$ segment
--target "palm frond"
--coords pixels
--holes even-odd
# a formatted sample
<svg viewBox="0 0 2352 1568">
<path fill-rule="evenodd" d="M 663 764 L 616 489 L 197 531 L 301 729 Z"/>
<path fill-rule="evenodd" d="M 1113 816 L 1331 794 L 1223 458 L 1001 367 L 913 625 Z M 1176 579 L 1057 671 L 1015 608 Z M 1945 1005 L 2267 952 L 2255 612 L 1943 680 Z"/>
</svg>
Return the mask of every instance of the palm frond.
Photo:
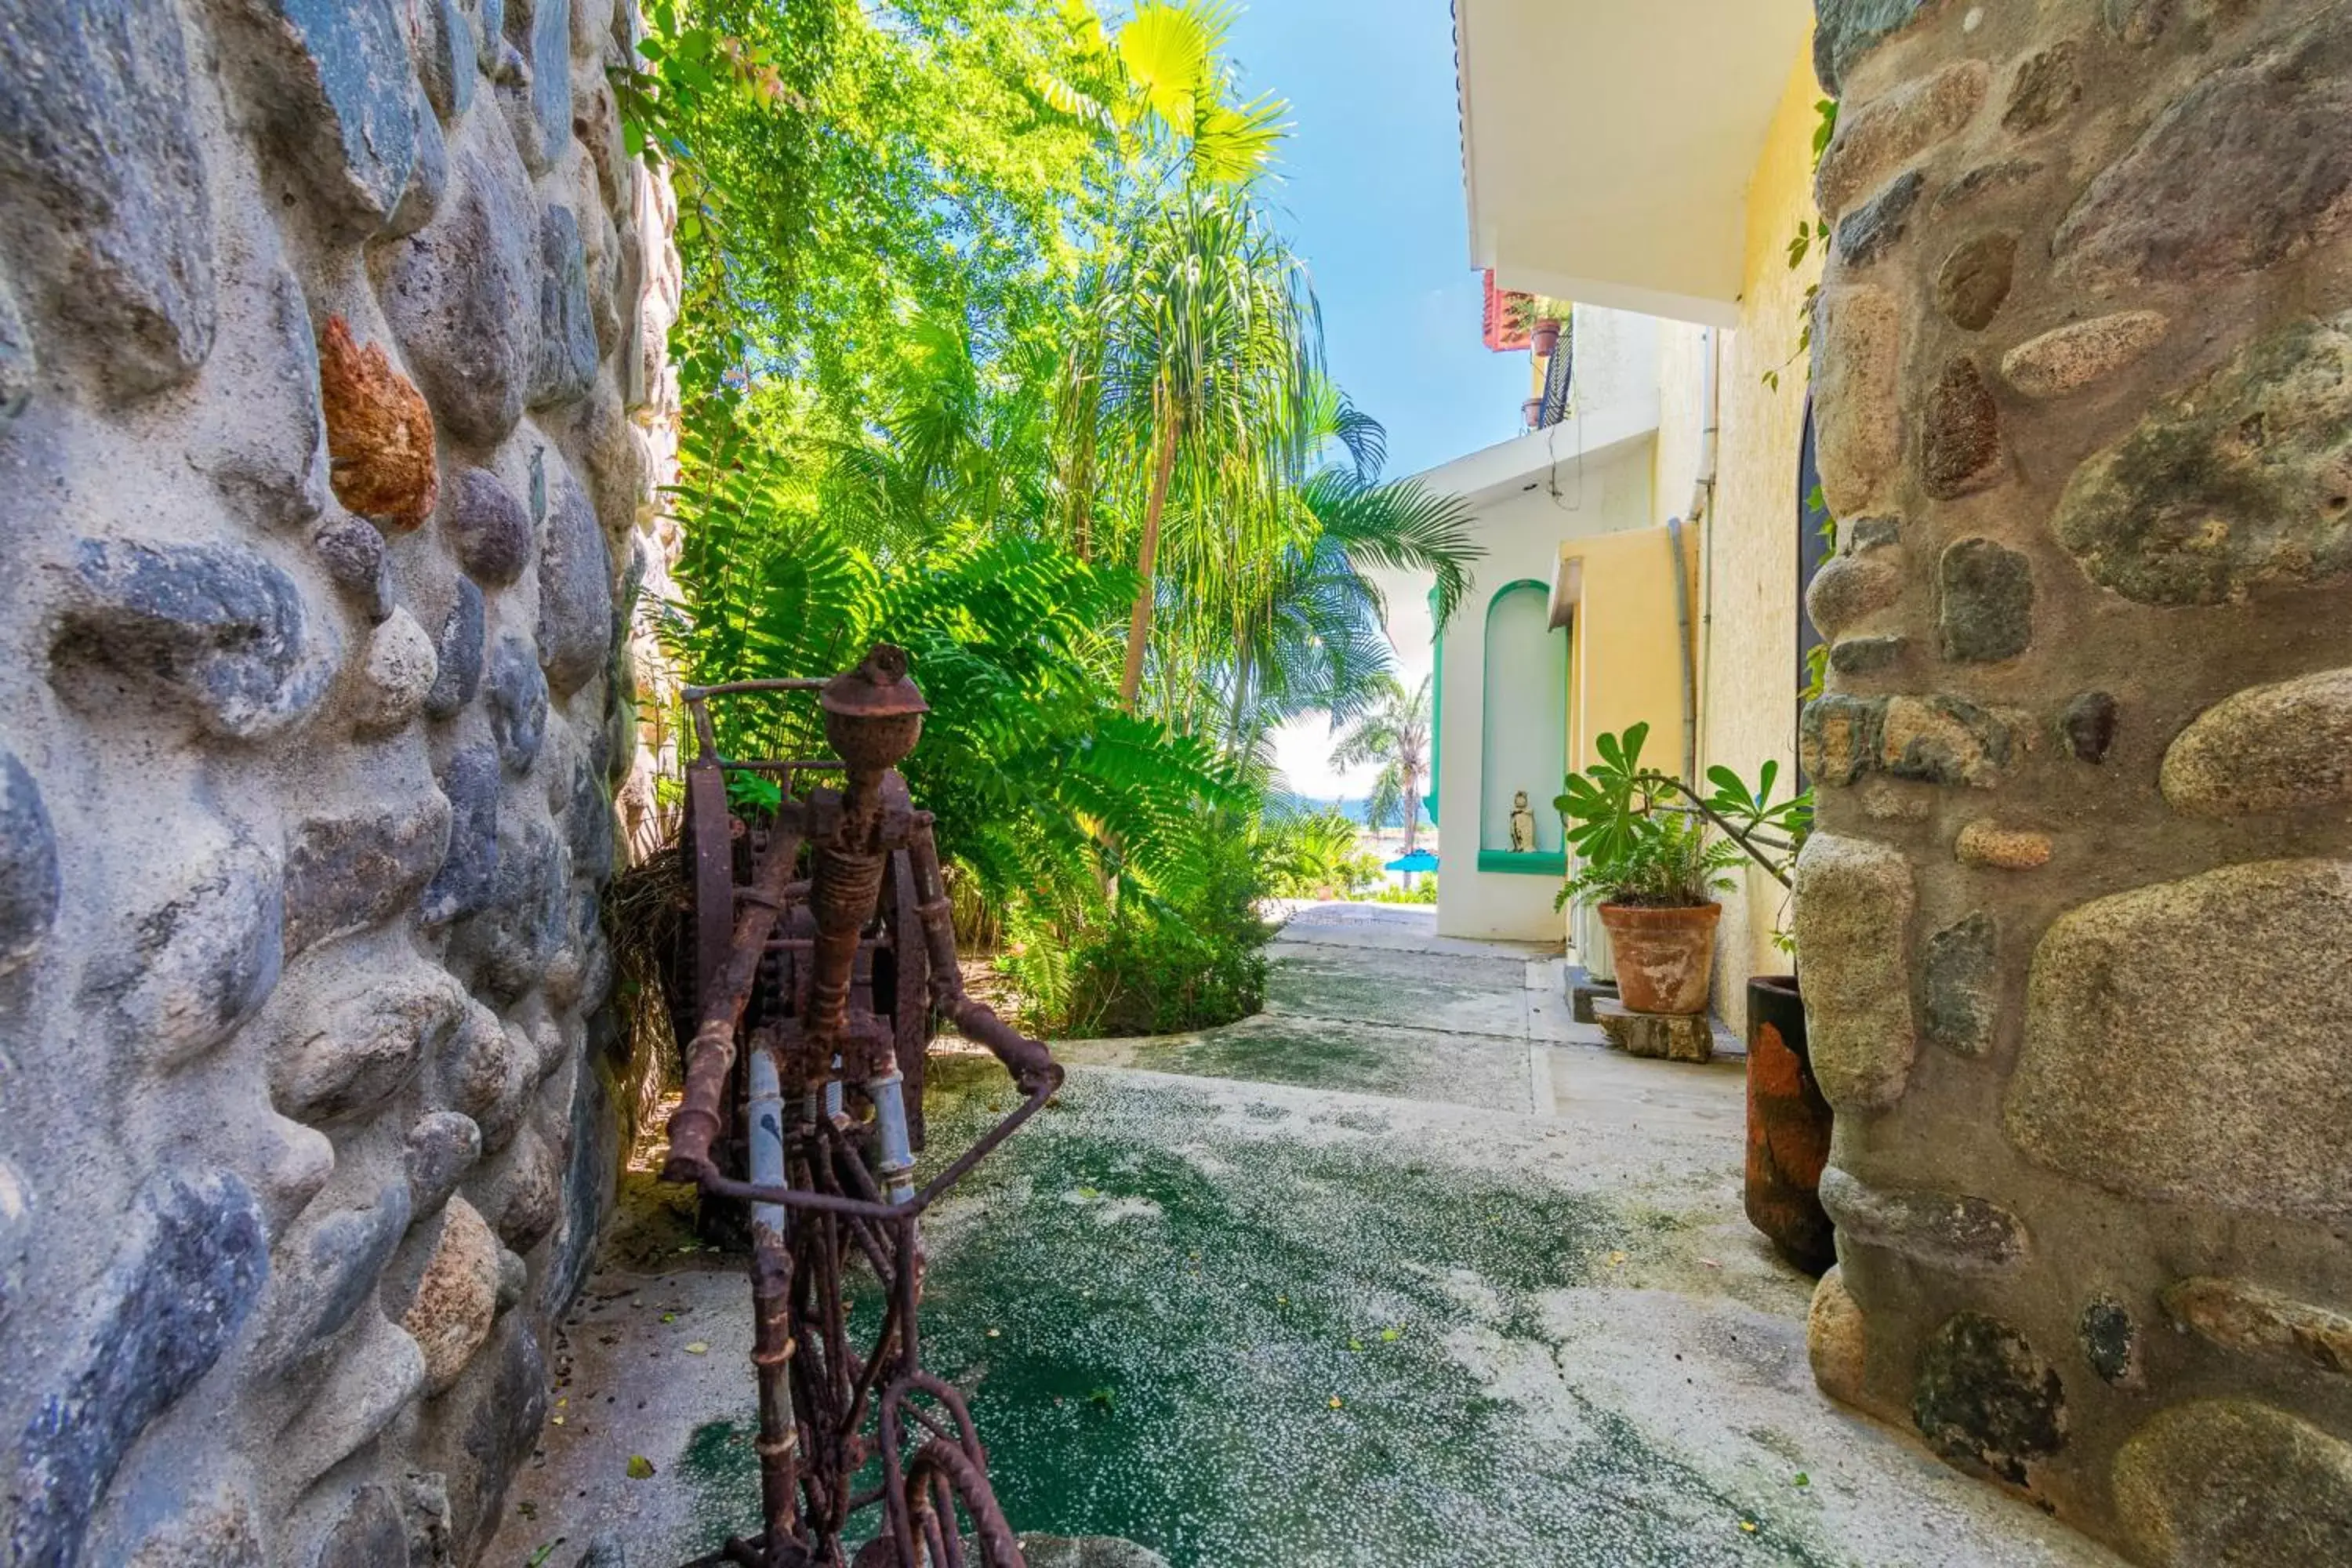
<svg viewBox="0 0 2352 1568">
<path fill-rule="evenodd" d="M 1328 467 L 1309 479 L 1300 491 L 1302 502 L 1329 536 L 1359 564 L 1394 570 L 1426 571 L 1436 579 L 1435 617 L 1442 633 L 1468 591 L 1469 566 L 1485 552 L 1473 537 L 1474 516 L 1460 498 L 1433 490 L 1417 479 L 1383 482 L 1368 481 L 1348 469 Z"/>
</svg>

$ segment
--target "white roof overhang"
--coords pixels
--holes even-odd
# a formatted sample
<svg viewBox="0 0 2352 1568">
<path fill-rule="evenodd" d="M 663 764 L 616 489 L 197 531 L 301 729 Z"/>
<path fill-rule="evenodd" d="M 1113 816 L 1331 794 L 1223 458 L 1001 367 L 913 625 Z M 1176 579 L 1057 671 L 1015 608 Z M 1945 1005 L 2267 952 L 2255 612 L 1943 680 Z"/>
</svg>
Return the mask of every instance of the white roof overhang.
<svg viewBox="0 0 2352 1568">
<path fill-rule="evenodd" d="M 1473 266 L 1494 268 L 1503 287 L 1706 324 L 1735 326 L 1743 283 L 1748 183 L 1812 19 L 1811 0 L 1454 0 L 1458 81 Z"/>
</svg>

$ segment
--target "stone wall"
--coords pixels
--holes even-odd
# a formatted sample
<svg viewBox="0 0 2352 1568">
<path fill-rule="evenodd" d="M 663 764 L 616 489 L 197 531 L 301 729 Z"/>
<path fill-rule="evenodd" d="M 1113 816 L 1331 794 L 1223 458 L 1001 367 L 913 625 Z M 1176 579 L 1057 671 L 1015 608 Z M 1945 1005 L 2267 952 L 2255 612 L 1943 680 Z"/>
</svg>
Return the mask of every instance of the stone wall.
<svg viewBox="0 0 2352 1568">
<path fill-rule="evenodd" d="M 1840 1116 L 1823 1199 L 1839 1225 L 1841 1266 L 1817 1297 L 1812 1352 L 1822 1384 L 2152 1564 L 2352 1563 L 2352 11 L 2337 0 L 2077 0 L 2025 6 L 1933 0 L 1821 0 L 1820 59 L 1843 102 L 1817 190 L 1836 235 L 1815 345 L 1822 476 L 1848 545 L 1811 591 L 1813 618 L 1836 638 L 1830 687 L 1804 737 L 1824 804 L 1800 873 L 1797 921 L 1816 1069 Z"/>
<path fill-rule="evenodd" d="M 0 1562 L 342 1568 L 466 1561 L 545 1413 L 550 1330 L 589 1264 L 614 1160 L 598 895 L 616 859 L 611 790 L 635 752 L 620 612 L 644 566 L 670 285 L 646 308 L 648 268 L 672 278 L 661 195 L 625 157 L 604 66 L 626 56 L 631 14 L 602 0 L 0 0 Z"/>
</svg>

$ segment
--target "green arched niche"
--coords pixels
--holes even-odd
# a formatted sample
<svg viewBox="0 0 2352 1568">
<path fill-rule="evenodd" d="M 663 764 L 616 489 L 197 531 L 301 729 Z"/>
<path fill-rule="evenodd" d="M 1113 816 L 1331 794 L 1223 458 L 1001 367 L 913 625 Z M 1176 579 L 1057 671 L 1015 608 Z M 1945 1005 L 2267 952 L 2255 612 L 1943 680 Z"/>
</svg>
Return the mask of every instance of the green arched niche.
<svg viewBox="0 0 2352 1568">
<path fill-rule="evenodd" d="M 1482 759 L 1477 867 L 1480 871 L 1559 877 L 1567 874 L 1561 824 L 1550 803 L 1566 771 L 1570 642 L 1567 629 L 1549 626 L 1550 588 L 1535 579 L 1518 579 L 1500 586 L 1488 601 L 1483 632 L 1481 726 Z M 1526 791 L 1536 820 L 1536 851 L 1514 851 L 1509 847 L 1509 817 L 1516 791 Z"/>
</svg>

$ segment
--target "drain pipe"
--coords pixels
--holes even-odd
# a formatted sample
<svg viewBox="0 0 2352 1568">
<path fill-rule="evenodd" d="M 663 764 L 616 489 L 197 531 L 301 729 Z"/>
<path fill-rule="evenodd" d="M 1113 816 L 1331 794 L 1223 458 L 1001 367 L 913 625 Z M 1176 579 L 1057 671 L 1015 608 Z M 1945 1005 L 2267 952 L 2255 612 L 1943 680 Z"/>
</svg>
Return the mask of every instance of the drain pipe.
<svg viewBox="0 0 2352 1568">
<path fill-rule="evenodd" d="M 1671 516 L 1667 521 L 1676 608 L 1677 643 L 1683 675 L 1681 696 L 1683 742 L 1682 775 L 1686 785 L 1696 781 L 1695 733 L 1696 730 L 1694 657 L 1691 632 L 1691 599 L 1683 540 L 1684 519 Z"/>
<path fill-rule="evenodd" d="M 1694 783 L 1700 773 L 1697 743 L 1700 676 L 1711 672 L 1712 610 L 1714 594 L 1713 545 L 1716 535 L 1714 510 L 1719 453 L 1721 330 L 1709 326 L 1704 330 L 1705 354 L 1701 395 L 1702 424 L 1689 519 L 1701 529 L 1701 646 L 1694 670 L 1687 621 L 1684 628 L 1685 689 L 1685 780 Z M 1685 580 L 1677 576 L 1678 590 Z"/>
</svg>

